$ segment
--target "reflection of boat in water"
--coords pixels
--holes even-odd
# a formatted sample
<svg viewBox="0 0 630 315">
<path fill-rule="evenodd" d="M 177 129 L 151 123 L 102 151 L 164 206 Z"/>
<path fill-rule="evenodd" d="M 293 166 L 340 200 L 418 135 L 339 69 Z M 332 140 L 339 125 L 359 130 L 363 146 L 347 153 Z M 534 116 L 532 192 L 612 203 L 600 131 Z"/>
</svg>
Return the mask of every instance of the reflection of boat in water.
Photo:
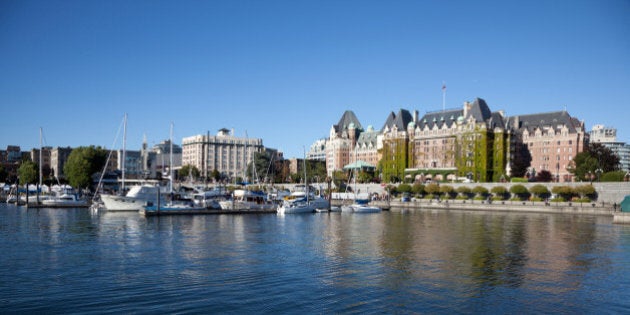
<svg viewBox="0 0 630 315">
<path fill-rule="evenodd" d="M 231 200 L 224 200 L 219 202 L 222 210 L 245 211 L 275 212 L 277 206 L 272 202 L 268 200 L 265 194 L 248 190 L 238 189 L 233 192 Z"/>
</svg>

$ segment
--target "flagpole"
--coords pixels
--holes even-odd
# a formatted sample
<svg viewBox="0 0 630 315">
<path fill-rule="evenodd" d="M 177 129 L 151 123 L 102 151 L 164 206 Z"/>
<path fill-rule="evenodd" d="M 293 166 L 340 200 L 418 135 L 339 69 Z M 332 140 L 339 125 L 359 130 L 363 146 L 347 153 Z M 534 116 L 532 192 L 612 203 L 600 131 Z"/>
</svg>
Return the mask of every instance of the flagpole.
<svg viewBox="0 0 630 315">
<path fill-rule="evenodd" d="M 443 82 L 442 90 L 443 96 L 443 100 L 442 104 L 443 106 L 443 113 L 445 110 L 445 104 L 446 90 L 446 86 L 444 80 Z"/>
</svg>

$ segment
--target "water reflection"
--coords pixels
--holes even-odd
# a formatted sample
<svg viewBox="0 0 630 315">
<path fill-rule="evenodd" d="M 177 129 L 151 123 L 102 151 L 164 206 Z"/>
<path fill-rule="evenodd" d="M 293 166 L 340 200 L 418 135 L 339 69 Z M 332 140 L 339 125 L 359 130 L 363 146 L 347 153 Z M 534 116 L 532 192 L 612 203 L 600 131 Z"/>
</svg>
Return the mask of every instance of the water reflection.
<svg viewBox="0 0 630 315">
<path fill-rule="evenodd" d="M 126 313 L 138 312 L 148 307 L 176 312 L 291 312 L 322 313 L 351 312 L 452 313 L 589 312 L 605 310 L 618 311 L 628 306 L 626 288 L 629 284 L 630 226 L 611 225 L 609 217 L 452 211 L 394 211 L 371 214 L 327 213 L 308 215 L 226 215 L 145 217 L 133 212 L 100 212 L 92 215 L 88 210 L 48 209 L 31 210 L 12 208 L 0 212 L 0 249 L 4 254 L 0 267 L 0 308 L 19 311 L 63 311 L 63 305 L 72 305 L 85 312 L 108 310 Z M 6 283 L 16 283 L 10 289 Z"/>
</svg>

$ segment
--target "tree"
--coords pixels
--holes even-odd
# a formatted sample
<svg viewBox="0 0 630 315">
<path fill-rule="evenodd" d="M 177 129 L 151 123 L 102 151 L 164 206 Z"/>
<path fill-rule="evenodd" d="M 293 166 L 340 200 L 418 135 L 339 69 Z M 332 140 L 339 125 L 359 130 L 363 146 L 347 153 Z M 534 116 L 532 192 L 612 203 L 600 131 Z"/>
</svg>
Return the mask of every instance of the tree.
<svg viewBox="0 0 630 315">
<path fill-rule="evenodd" d="M 539 182 L 551 182 L 553 178 L 553 176 L 550 171 L 546 170 L 540 170 L 536 175 L 536 181 Z"/>
<path fill-rule="evenodd" d="M 21 163 L 20 168 L 19 166 L 18 172 L 20 184 L 25 184 L 34 183 L 37 181 L 38 175 L 38 169 L 37 165 L 33 162 L 29 160 Z"/>
<path fill-rule="evenodd" d="M 414 183 L 414 184 L 412 187 L 412 192 L 416 195 L 423 195 L 425 192 L 425 187 L 422 183 L 416 182 L 418 183 Z"/>
<path fill-rule="evenodd" d="M 554 186 L 552 189 L 552 193 L 556 195 L 566 201 L 571 200 L 572 196 L 573 198 L 574 193 L 573 189 L 569 186 Z"/>
<path fill-rule="evenodd" d="M 472 190 L 467 186 L 461 186 L 457 188 L 457 192 L 463 197 L 467 198 L 471 198 L 470 197 Z"/>
<path fill-rule="evenodd" d="M 567 170 L 575 176 L 576 178 L 587 181 L 595 179 L 597 173 L 604 173 L 619 170 L 619 157 L 612 152 L 611 150 L 600 143 L 590 143 L 587 147 L 585 151 L 578 153 L 573 160 L 573 162 Z"/>
<path fill-rule="evenodd" d="M 445 197 L 449 197 L 453 194 L 455 190 L 452 186 L 448 185 L 441 185 L 439 188 L 440 193 L 444 195 Z"/>
<path fill-rule="evenodd" d="M 188 164 L 183 166 L 182 166 L 178 173 L 181 180 L 189 177 L 191 177 L 194 179 L 198 178 L 200 176 L 200 172 L 198 168 L 195 166 Z"/>
<path fill-rule="evenodd" d="M 398 186 L 397 191 L 401 193 L 408 193 L 412 192 L 412 186 L 408 184 L 404 183 L 399 185 Z"/>
<path fill-rule="evenodd" d="M 521 199 L 525 198 L 529 195 L 529 191 L 528 190 L 524 185 L 518 184 L 517 185 L 513 185 L 510 189 L 510 192 L 518 198 Z"/>
<path fill-rule="evenodd" d="M 508 191 L 505 187 L 501 186 L 496 186 L 492 188 L 491 191 L 495 196 L 501 198 L 499 199 L 504 199 L 508 192 Z"/>
<path fill-rule="evenodd" d="M 545 198 L 549 196 L 549 191 L 546 186 L 539 184 L 530 187 L 529 192 L 535 196 L 541 198 Z"/>
<path fill-rule="evenodd" d="M 440 188 L 438 184 L 434 183 L 430 183 L 425 186 L 425 189 L 426 193 L 433 195 L 438 194 L 440 190 Z"/>
<path fill-rule="evenodd" d="M 511 170 L 510 177 L 522 177 L 526 175 L 527 170 L 530 166 L 532 158 L 530 153 L 528 149 L 524 143 L 519 142 L 515 144 L 514 149 L 515 154 L 511 162 Z"/>
<path fill-rule="evenodd" d="M 4 166 L 0 165 L 0 182 L 6 182 L 8 178 L 8 173 L 5 168 Z"/>
<path fill-rule="evenodd" d="M 100 147 L 88 146 L 90 147 L 79 147 L 72 150 L 64 167 L 64 172 L 68 181 L 71 186 L 79 188 L 80 187 L 87 187 L 91 184 L 92 176 L 94 173 L 102 171 L 107 158 L 107 150 L 105 150 Z"/>
<path fill-rule="evenodd" d="M 485 198 L 488 194 L 488 189 L 482 186 L 476 186 L 472 189 L 472 193 L 473 193 L 478 196 L 483 197 Z"/>
</svg>

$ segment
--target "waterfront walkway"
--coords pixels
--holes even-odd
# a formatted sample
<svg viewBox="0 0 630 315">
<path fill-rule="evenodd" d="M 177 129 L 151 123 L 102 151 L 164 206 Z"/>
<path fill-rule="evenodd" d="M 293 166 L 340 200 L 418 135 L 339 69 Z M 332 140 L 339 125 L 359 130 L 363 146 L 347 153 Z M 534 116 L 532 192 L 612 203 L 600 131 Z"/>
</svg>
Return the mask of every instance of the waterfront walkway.
<svg viewBox="0 0 630 315">
<path fill-rule="evenodd" d="M 523 201 L 502 201 L 458 200 L 452 200 L 420 199 L 408 202 L 403 202 L 398 200 L 392 201 L 372 201 L 371 204 L 382 207 L 390 207 L 391 210 L 410 210 L 417 209 L 440 210 L 490 211 L 511 212 L 561 213 L 579 214 L 600 215 L 612 216 L 617 211 L 619 211 L 619 205 L 615 206 L 614 204 L 592 202 L 588 203 L 566 202 L 545 202 Z M 333 200 L 332 205 L 339 205 L 344 202 L 341 200 Z"/>
</svg>

